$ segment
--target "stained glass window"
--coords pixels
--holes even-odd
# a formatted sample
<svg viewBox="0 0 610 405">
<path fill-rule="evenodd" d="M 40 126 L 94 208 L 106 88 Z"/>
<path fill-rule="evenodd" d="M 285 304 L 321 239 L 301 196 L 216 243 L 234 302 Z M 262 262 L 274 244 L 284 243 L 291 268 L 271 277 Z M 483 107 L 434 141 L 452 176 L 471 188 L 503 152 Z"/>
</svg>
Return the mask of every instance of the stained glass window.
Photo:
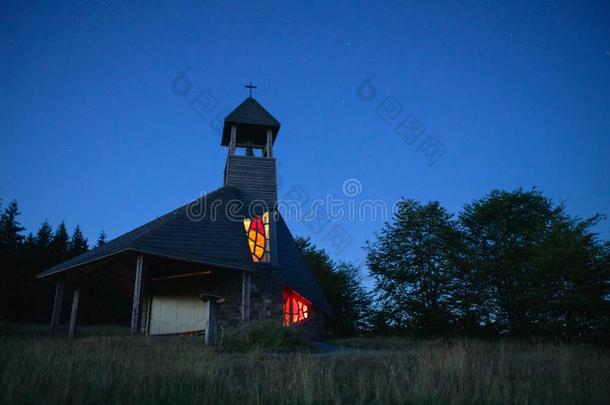
<svg viewBox="0 0 610 405">
<path fill-rule="evenodd" d="M 287 326 L 305 321 L 309 318 L 311 303 L 303 297 L 292 290 L 286 288 L 284 291 L 284 325 Z"/>
<path fill-rule="evenodd" d="M 266 211 L 262 216 L 258 216 L 253 218 L 248 218 L 244 219 L 244 225 L 247 236 L 251 255 L 254 262 L 268 262 L 270 258 L 269 235 L 269 215 Z"/>
</svg>

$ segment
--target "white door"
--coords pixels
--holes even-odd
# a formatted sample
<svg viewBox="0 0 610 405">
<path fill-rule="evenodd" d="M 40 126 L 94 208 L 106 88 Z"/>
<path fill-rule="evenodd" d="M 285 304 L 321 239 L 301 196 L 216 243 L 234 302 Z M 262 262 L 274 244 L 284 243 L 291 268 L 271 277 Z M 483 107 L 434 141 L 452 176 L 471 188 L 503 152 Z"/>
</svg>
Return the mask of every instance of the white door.
<svg viewBox="0 0 610 405">
<path fill-rule="evenodd" d="M 157 295 L 152 297 L 150 325 L 149 334 L 153 335 L 160 334 L 171 334 L 201 331 L 205 330 L 207 325 L 209 311 L 207 302 L 205 303 L 197 296 L 183 296 Z"/>
</svg>

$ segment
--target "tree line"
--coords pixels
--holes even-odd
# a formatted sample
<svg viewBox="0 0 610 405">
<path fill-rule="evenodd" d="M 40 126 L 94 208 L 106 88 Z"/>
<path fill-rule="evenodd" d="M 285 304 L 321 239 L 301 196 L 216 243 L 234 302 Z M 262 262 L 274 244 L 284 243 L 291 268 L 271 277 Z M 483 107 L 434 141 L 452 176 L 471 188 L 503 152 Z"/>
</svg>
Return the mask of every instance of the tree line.
<svg viewBox="0 0 610 405">
<path fill-rule="evenodd" d="M 380 330 L 401 331 L 421 335 L 453 335 L 530 337 L 535 336 L 574 339 L 609 339 L 610 332 L 610 243 L 599 240 L 591 228 L 602 220 L 600 214 L 584 220 L 567 215 L 564 204 L 557 205 L 536 190 L 493 191 L 483 198 L 467 204 L 457 216 L 453 216 L 437 202 L 423 203 L 403 198 L 394 217 L 366 246 L 368 268 L 375 282 L 376 306 L 374 325 Z"/>
<path fill-rule="evenodd" d="M 396 333 L 420 336 L 477 336 L 546 337 L 587 340 L 608 340 L 610 336 L 610 243 L 599 239 L 592 228 L 604 218 L 599 215 L 584 219 L 568 216 L 564 204 L 555 204 L 536 190 L 519 191 L 493 191 L 484 197 L 465 205 L 457 215 L 452 215 L 437 202 L 424 203 L 402 198 L 391 221 L 386 223 L 365 246 L 368 271 L 373 280 L 372 290 L 364 287 L 359 268 L 350 263 L 335 261 L 323 250 L 316 247 L 306 238 L 296 239 L 336 316 L 328 325 L 333 336 L 349 336 L 361 333 Z M 63 221 L 54 229 L 46 220 L 35 233 L 25 234 L 20 222 L 17 203 L 13 201 L 3 209 L 0 219 L 0 319 L 27 322 L 48 322 L 54 289 L 52 285 L 35 279 L 39 272 L 87 250 L 90 246 L 78 225 L 70 235 Z M 100 282 L 82 296 L 80 318 L 84 322 L 127 322 L 129 302 L 110 286 Z M 106 237 L 102 231 L 95 246 L 105 243 Z"/>
<path fill-rule="evenodd" d="M 0 320 L 23 322 L 48 322 L 50 318 L 51 306 L 54 294 L 54 284 L 39 280 L 36 276 L 44 270 L 89 250 L 89 243 L 78 224 L 70 234 L 64 222 L 54 227 L 45 220 L 35 233 L 24 234 L 24 229 L 19 220 L 20 212 L 16 201 L 12 201 L 1 211 L 0 220 Z M 101 285 L 96 289 L 82 295 L 79 316 L 85 323 L 95 321 L 109 322 L 122 321 L 125 316 L 117 309 L 125 307 L 126 299 L 120 297 L 108 286 Z M 95 244 L 96 248 L 106 242 L 106 235 L 102 230 Z M 68 311 L 69 300 L 64 300 L 64 312 Z"/>
<path fill-rule="evenodd" d="M 599 214 L 585 220 L 568 215 L 564 204 L 555 204 L 536 190 L 527 191 L 520 189 L 515 191 L 493 191 L 484 197 L 465 205 L 458 215 L 452 215 L 436 201 L 424 204 L 410 199 L 402 199 L 393 217 L 365 246 L 368 271 L 373 280 L 372 291 L 365 289 L 357 267 L 347 263 L 333 261 L 325 251 L 317 248 L 304 239 L 298 240 L 304 255 L 337 317 L 329 323 L 333 335 L 342 336 L 364 333 L 410 334 L 416 336 L 536 337 L 585 340 L 610 341 L 610 243 L 599 239 L 591 228 L 603 219 Z"/>
<path fill-rule="evenodd" d="M 39 273 L 53 266 L 89 250 L 89 243 L 77 224 L 71 235 L 63 221 L 54 229 L 46 220 L 36 232 L 24 235 L 25 229 L 19 221 L 20 212 L 16 201 L 12 201 L 0 213 L 0 319 L 16 322 L 48 322 L 50 318 L 54 293 L 54 284 L 36 278 Z M 366 322 L 370 305 L 370 296 L 361 285 L 358 275 L 358 268 L 348 263 L 335 263 L 323 250 L 319 250 L 306 239 L 297 238 L 297 242 L 322 285 L 326 296 L 337 317 L 330 325 L 333 334 L 340 336 L 353 335 L 367 329 Z M 111 323 L 129 323 L 130 303 L 128 298 L 120 295 L 104 277 L 98 277 L 95 283 L 89 283 L 81 288 L 79 308 L 79 324 Z M 106 241 L 106 234 L 102 231 L 93 247 L 102 246 Z M 63 319 L 67 319 L 70 300 L 64 300 Z"/>
</svg>

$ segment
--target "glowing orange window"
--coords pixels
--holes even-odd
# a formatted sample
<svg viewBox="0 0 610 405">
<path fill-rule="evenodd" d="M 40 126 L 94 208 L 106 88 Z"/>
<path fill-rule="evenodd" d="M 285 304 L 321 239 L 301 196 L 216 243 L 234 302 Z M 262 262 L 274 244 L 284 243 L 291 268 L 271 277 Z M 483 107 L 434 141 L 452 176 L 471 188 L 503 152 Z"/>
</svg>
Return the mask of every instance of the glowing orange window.
<svg viewBox="0 0 610 405">
<path fill-rule="evenodd" d="M 268 262 L 270 257 L 269 252 L 270 252 L 269 245 L 269 215 L 267 211 L 260 217 L 248 218 L 244 219 L 244 225 L 248 239 L 249 247 L 253 262 Z"/>
<path fill-rule="evenodd" d="M 284 291 L 284 325 L 287 326 L 305 321 L 309 318 L 310 314 L 311 303 L 303 297 L 292 290 L 286 288 Z"/>
</svg>

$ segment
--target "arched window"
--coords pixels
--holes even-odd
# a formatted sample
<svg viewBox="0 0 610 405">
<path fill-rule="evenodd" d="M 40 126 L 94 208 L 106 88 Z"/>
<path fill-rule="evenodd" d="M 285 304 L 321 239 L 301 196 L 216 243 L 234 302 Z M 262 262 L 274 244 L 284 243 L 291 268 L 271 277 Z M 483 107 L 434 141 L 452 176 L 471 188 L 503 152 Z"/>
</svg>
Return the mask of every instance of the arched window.
<svg viewBox="0 0 610 405">
<path fill-rule="evenodd" d="M 311 303 L 303 297 L 291 289 L 285 288 L 284 291 L 284 325 L 286 326 L 303 322 L 310 318 L 311 312 Z"/>
</svg>

